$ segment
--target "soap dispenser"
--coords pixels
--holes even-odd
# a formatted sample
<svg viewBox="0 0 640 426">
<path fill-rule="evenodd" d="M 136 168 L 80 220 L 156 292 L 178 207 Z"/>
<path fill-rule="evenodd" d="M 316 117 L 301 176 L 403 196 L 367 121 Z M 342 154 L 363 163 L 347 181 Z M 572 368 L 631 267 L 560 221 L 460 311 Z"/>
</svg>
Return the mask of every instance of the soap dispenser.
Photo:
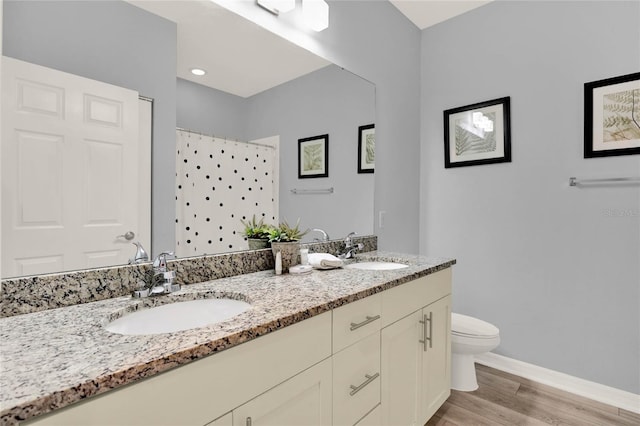
<svg viewBox="0 0 640 426">
<path fill-rule="evenodd" d="M 282 273 L 282 255 L 280 251 L 279 250 L 276 254 L 275 259 L 275 274 L 277 275 L 281 275 Z"/>
</svg>

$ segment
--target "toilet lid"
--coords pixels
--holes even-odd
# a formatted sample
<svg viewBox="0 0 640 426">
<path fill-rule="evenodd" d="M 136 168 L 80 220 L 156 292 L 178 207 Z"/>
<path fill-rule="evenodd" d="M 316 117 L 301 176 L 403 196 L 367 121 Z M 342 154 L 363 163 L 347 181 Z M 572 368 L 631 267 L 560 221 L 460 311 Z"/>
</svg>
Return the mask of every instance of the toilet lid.
<svg viewBox="0 0 640 426">
<path fill-rule="evenodd" d="M 490 323 L 480 320 L 476 318 L 456 313 L 452 313 L 451 329 L 453 334 L 462 335 L 482 337 L 494 337 L 499 335 L 499 329 Z"/>
</svg>

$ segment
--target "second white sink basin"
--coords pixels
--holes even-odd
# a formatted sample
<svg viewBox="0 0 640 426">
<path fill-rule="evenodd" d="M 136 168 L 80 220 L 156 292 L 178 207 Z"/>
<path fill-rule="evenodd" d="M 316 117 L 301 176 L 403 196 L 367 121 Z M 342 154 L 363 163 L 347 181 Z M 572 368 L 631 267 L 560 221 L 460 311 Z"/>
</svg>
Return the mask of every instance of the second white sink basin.
<svg viewBox="0 0 640 426">
<path fill-rule="evenodd" d="M 207 326 L 229 319 L 245 311 L 252 306 L 248 303 L 243 301 L 224 298 L 210 298 L 170 303 L 152 308 L 140 310 L 123 316 L 109 323 L 104 327 L 111 332 L 126 335 L 143 335 L 167 333 Z"/>
<path fill-rule="evenodd" d="M 355 269 L 370 270 L 392 270 L 406 268 L 409 266 L 401 263 L 392 262 L 376 261 L 369 261 L 367 262 L 358 262 L 346 265 L 345 264 L 345 268 Z"/>
</svg>

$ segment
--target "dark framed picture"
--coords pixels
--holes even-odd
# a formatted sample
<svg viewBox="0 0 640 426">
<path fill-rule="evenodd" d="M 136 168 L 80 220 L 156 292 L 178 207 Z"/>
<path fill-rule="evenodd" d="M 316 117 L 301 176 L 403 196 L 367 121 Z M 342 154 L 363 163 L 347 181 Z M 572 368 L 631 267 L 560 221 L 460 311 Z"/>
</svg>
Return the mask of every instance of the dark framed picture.
<svg viewBox="0 0 640 426">
<path fill-rule="evenodd" d="M 360 126 L 358 129 L 358 173 L 374 173 L 375 165 L 375 124 L 370 124 L 368 125 Z"/>
<path fill-rule="evenodd" d="M 640 154 L 640 73 L 626 75 L 587 83 L 584 86 L 584 158 L 600 157 L 635 154 Z"/>
<path fill-rule="evenodd" d="M 444 110 L 445 168 L 479 165 L 506 162 L 511 162 L 510 121 L 510 96 L 456 108 Z"/>
<path fill-rule="evenodd" d="M 298 155 L 299 159 L 298 166 L 298 178 L 311 178 L 328 177 L 328 149 L 329 135 L 326 134 L 298 140 Z"/>
</svg>

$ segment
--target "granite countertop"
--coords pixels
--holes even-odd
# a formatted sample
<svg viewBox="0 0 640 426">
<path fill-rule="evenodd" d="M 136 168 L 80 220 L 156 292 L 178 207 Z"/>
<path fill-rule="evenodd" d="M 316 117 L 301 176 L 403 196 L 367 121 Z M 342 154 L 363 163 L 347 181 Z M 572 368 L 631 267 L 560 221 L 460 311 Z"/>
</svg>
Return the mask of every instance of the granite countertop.
<svg viewBox="0 0 640 426">
<path fill-rule="evenodd" d="M 396 261 L 409 264 L 408 268 L 386 271 L 371 271 L 351 269 L 316 270 L 306 275 L 276 275 L 270 270 L 183 286 L 182 290 L 171 295 L 150 299 L 133 299 L 127 296 L 0 319 L 0 425 L 10 425 L 61 408 L 80 400 L 190 362 L 370 295 L 446 268 L 456 263 L 454 259 L 435 258 L 380 252 L 358 254 L 359 259 Z M 105 330 L 103 326 L 120 313 L 139 303 L 161 304 L 171 300 L 189 300 L 211 296 L 241 298 L 253 306 L 244 313 L 215 325 L 166 334 L 131 336 L 115 334 Z"/>
</svg>

